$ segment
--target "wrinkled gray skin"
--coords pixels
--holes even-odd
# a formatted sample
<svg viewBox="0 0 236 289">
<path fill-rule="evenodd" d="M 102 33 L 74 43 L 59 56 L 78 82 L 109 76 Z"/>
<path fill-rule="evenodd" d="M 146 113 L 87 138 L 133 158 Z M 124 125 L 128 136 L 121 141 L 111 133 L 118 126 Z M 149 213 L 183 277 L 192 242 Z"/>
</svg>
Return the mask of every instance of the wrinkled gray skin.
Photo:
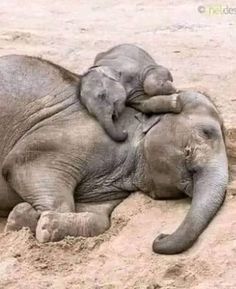
<svg viewBox="0 0 236 289">
<path fill-rule="evenodd" d="M 88 70 L 82 78 L 80 92 L 80 99 L 82 103 L 88 110 L 99 122 L 111 138 L 116 141 L 124 141 L 127 137 L 127 132 L 117 125 L 116 121 L 124 109 L 126 103 L 131 106 L 145 113 L 155 113 L 172 112 L 179 113 L 181 109 L 181 105 L 177 99 L 177 95 L 169 95 L 177 92 L 172 83 L 173 79 L 171 73 L 164 67 L 156 64 L 153 58 L 144 50 L 132 44 L 123 44 L 114 47 L 108 51 L 98 54 L 95 60 L 93 67 Z M 158 95 L 160 97 L 149 98 Z"/>
<path fill-rule="evenodd" d="M 182 113 L 148 117 L 143 116 L 135 117 L 138 112 L 131 108 L 126 108 L 118 123 L 127 127 L 130 136 L 128 141 L 121 143 L 113 142 L 96 121 L 80 103 L 77 97 L 77 88 L 79 77 L 60 67 L 40 59 L 23 56 L 5 56 L 0 59 L 0 161 L 2 172 L 0 179 L 0 207 L 1 217 L 9 214 L 6 230 L 17 230 L 24 226 L 36 233 L 36 238 L 41 242 L 62 240 L 66 235 L 77 236 L 93 236 L 104 232 L 110 225 L 110 215 L 115 206 L 131 193 L 139 190 L 155 199 L 177 198 L 185 194 L 192 198 L 191 208 L 182 223 L 172 235 L 160 235 L 153 243 L 153 250 L 158 253 L 167 254 L 179 253 L 189 248 L 205 228 L 219 209 L 224 199 L 228 176 L 227 160 L 220 118 L 214 106 L 208 98 L 201 94 L 193 92 L 180 93 L 179 97 L 184 105 Z"/>
</svg>

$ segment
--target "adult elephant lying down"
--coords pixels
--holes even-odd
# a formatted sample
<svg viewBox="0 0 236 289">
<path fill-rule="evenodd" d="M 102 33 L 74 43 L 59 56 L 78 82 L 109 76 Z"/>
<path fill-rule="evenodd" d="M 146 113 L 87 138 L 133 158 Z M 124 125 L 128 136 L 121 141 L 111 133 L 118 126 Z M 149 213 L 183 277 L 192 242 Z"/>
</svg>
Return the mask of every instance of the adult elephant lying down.
<svg viewBox="0 0 236 289">
<path fill-rule="evenodd" d="M 128 107 L 120 120 L 122 125 L 128 129 L 129 139 L 123 143 L 116 143 L 109 138 L 100 126 L 81 105 L 76 95 L 79 76 L 44 60 L 23 56 L 5 56 L 0 59 L 0 140 L 0 161 L 2 172 L 0 179 L 0 208 L 2 216 L 10 212 L 6 229 L 12 230 L 27 226 L 36 232 L 36 237 L 40 242 L 57 241 L 67 235 L 78 236 L 92 236 L 102 233 L 110 227 L 109 217 L 114 207 L 132 192 L 139 190 L 155 199 L 168 198 L 175 198 L 185 194 L 192 197 L 192 205 L 183 222 L 173 234 L 159 236 L 153 243 L 154 252 L 166 254 L 180 253 L 190 247 L 209 223 L 220 207 L 224 199 L 228 176 L 228 167 L 221 121 L 214 105 L 206 96 L 193 92 L 184 92 L 179 95 L 183 105 L 182 114 L 167 114 L 146 119 L 146 117 L 136 118 L 137 111 Z"/>
</svg>

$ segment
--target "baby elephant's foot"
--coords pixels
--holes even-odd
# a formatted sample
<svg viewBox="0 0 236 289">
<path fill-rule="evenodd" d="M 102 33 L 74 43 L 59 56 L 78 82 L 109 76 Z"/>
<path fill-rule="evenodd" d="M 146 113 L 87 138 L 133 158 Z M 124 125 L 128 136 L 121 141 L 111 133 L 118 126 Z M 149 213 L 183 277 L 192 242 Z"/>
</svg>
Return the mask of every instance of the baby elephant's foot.
<svg viewBox="0 0 236 289">
<path fill-rule="evenodd" d="M 17 205 L 16 205 L 10 213 L 8 217 L 6 227 L 5 226 L 5 231 L 16 231 L 22 229 L 23 227 L 27 227 L 34 233 L 36 229 L 37 224 L 40 214 L 28 203 L 24 202 Z"/>
<path fill-rule="evenodd" d="M 170 96 L 172 97 L 171 104 L 172 108 L 171 110 L 175 113 L 180 113 L 182 109 L 182 104 L 180 99 L 179 94 L 174 94 Z"/>
<path fill-rule="evenodd" d="M 42 213 L 37 226 L 36 233 L 36 237 L 38 241 L 44 243 L 44 242 L 57 241 L 62 240 L 66 236 L 73 236 L 75 237 L 80 236 L 89 237 L 101 234 L 102 233 L 109 228 L 110 224 L 109 219 L 107 215 L 94 213 L 90 212 L 74 213 L 62 213 L 54 212 L 50 211 Z"/>
</svg>

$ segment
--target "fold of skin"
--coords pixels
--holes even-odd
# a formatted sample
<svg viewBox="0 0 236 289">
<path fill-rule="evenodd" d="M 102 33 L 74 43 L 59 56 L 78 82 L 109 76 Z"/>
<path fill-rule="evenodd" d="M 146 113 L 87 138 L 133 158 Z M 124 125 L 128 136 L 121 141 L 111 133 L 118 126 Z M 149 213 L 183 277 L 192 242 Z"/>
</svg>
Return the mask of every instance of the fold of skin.
<svg viewBox="0 0 236 289">
<path fill-rule="evenodd" d="M 153 248 L 154 252 L 162 254 L 175 254 L 183 252 L 192 246 L 217 212 L 221 206 L 224 200 L 228 179 L 228 166 L 226 153 L 222 153 L 218 158 L 210 162 L 206 167 L 198 169 L 194 175 L 193 180 L 193 194 L 191 207 L 188 213 L 182 223 L 172 235 L 163 235 L 156 238 L 153 244 Z"/>
</svg>

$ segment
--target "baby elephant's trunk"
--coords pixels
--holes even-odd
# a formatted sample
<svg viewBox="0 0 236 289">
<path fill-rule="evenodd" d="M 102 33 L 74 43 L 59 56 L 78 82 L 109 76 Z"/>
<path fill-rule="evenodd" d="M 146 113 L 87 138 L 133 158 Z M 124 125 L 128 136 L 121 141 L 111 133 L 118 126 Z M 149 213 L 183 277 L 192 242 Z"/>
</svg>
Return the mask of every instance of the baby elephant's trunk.
<svg viewBox="0 0 236 289">
<path fill-rule="evenodd" d="M 117 125 L 115 125 L 112 118 L 108 116 L 104 116 L 104 118 L 100 120 L 102 126 L 105 130 L 108 135 L 115 141 L 118 142 L 122 142 L 126 140 L 128 135 L 128 134 L 125 130 L 121 130 L 123 129 Z"/>
</svg>

